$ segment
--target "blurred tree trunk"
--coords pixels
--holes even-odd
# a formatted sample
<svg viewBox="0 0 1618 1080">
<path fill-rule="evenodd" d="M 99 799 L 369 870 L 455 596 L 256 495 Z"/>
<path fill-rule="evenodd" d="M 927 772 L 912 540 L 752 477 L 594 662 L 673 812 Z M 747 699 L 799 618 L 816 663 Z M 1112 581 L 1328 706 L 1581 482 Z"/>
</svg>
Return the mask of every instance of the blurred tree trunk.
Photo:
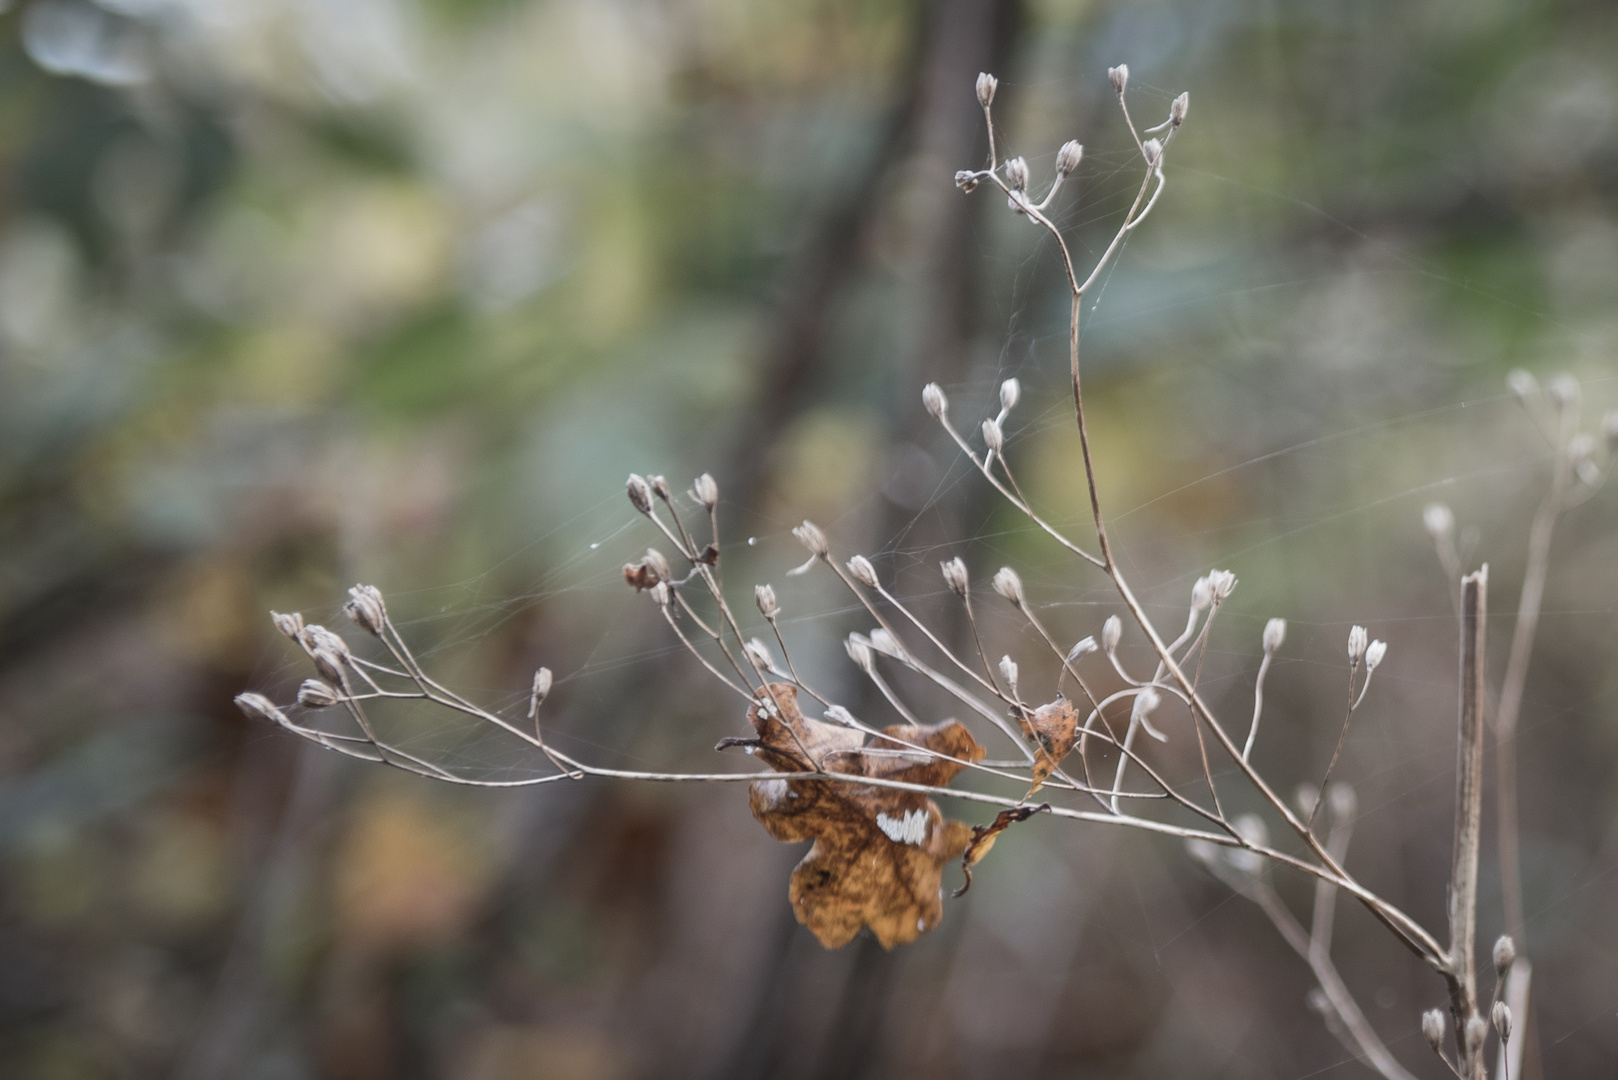
<svg viewBox="0 0 1618 1080">
<path fill-rule="evenodd" d="M 920 405 L 920 388 L 926 381 L 957 382 L 970 376 L 972 342 L 978 329 L 976 260 L 969 248 L 971 215 L 987 201 L 963 199 L 950 182 L 954 171 L 986 158 L 987 140 L 972 86 L 978 72 L 1003 70 L 1012 53 L 1022 8 L 1021 0 L 941 0 L 918 8 L 910 72 L 873 162 L 828 220 L 789 289 L 766 360 L 769 376 L 742 446 L 752 452 L 734 455 L 745 498 L 759 488 L 764 455 L 758 452 L 813 393 L 840 289 L 861 269 L 861 242 L 882 209 L 906 206 L 928 225 L 903 257 L 910 274 L 901 330 L 906 345 L 890 373 L 898 408 L 883 476 L 891 474 L 905 452 L 936 441 L 937 428 Z M 879 1075 L 882 1064 L 882 1021 L 899 954 L 885 952 L 869 934 L 855 941 L 850 958 L 828 957 L 797 925 L 792 912 L 783 904 L 776 951 L 762 959 L 759 1002 L 719 1075 L 737 1078 L 784 1074 L 845 1078 Z M 884 541 L 904 531 L 906 546 L 930 546 L 960 535 L 957 526 L 966 506 L 916 517 L 914 509 L 886 499 L 879 520 L 867 524 Z M 804 1064 L 807 1047 L 792 1042 L 791 1016 L 826 965 L 836 965 L 839 1001 L 812 1064 Z M 880 182 L 908 160 L 923 167 L 896 171 L 917 185 L 890 200 L 877 197 Z M 863 703 L 873 713 L 882 707 L 873 699 Z"/>
</svg>

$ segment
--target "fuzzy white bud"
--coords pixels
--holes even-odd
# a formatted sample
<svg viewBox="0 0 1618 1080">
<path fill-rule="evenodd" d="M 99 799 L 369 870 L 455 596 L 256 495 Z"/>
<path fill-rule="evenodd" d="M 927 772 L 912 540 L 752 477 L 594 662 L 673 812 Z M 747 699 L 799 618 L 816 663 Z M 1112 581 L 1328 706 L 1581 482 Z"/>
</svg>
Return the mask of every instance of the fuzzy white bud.
<svg viewBox="0 0 1618 1080">
<path fill-rule="evenodd" d="M 318 679 L 307 679 L 301 684 L 297 697 L 298 703 L 306 708 L 316 709 L 328 707 L 337 704 L 341 699 L 339 692 L 326 681 Z"/>
<path fill-rule="evenodd" d="M 267 719 L 284 726 L 290 724 L 285 715 L 272 701 L 263 695 L 255 692 L 246 692 L 236 696 L 234 702 L 241 711 L 250 718 Z"/>
<path fill-rule="evenodd" d="M 1380 640 L 1373 640 L 1368 646 L 1365 653 L 1365 662 L 1367 671 L 1374 670 L 1382 661 L 1387 651 L 1387 642 Z"/>
<path fill-rule="evenodd" d="M 1070 663 L 1086 655 L 1099 651 L 1099 646 L 1094 636 L 1087 636 L 1077 641 L 1066 657 L 1066 662 Z"/>
<path fill-rule="evenodd" d="M 1445 1015 L 1442 1010 L 1435 1008 L 1423 1013 L 1421 1019 L 1421 1028 L 1423 1036 L 1435 1052 L 1442 1052 L 1446 1026 Z"/>
<path fill-rule="evenodd" d="M 1505 1001 L 1496 1001 L 1491 1012 L 1494 1025 L 1502 1041 L 1509 1042 L 1512 1032 L 1513 1020 L 1511 1011 Z"/>
<path fill-rule="evenodd" d="M 652 571 L 658 581 L 673 581 L 673 575 L 669 564 L 665 556 L 655 548 L 648 548 L 642 564 Z"/>
<path fill-rule="evenodd" d="M 1514 369 L 1508 374 L 1507 383 L 1510 390 L 1520 401 L 1526 403 L 1529 399 L 1539 396 L 1539 387 L 1537 381 L 1532 374 L 1522 369 Z"/>
<path fill-rule="evenodd" d="M 962 558 L 956 557 L 948 561 L 941 563 L 941 570 L 947 586 L 959 597 L 964 598 L 968 595 L 969 587 L 969 577 L 967 568 Z"/>
<path fill-rule="evenodd" d="M 1208 577 L 1204 576 L 1197 579 L 1192 586 L 1191 603 L 1193 609 L 1200 612 L 1209 606 L 1213 598 L 1213 592 L 1212 585 Z"/>
<path fill-rule="evenodd" d="M 745 642 L 743 646 L 744 654 L 750 664 L 757 669 L 768 671 L 773 667 L 773 659 L 766 645 L 759 638 L 755 637 Z"/>
<path fill-rule="evenodd" d="M 975 89 L 977 99 L 982 107 L 987 108 L 992 104 L 998 85 L 997 77 L 987 73 L 979 73 L 976 80 Z"/>
<path fill-rule="evenodd" d="M 1286 620 L 1278 618 L 1273 618 L 1267 621 L 1262 636 L 1262 643 L 1264 651 L 1268 654 L 1272 654 L 1279 650 L 1285 640 L 1286 630 Z"/>
<path fill-rule="evenodd" d="M 278 631 L 287 637 L 296 640 L 300 637 L 304 629 L 304 622 L 300 613 L 280 613 L 271 611 L 271 618 Z"/>
<path fill-rule="evenodd" d="M 773 620 L 779 613 L 779 606 L 773 586 L 766 584 L 755 585 L 755 602 L 761 614 L 767 619 Z"/>
<path fill-rule="evenodd" d="M 1015 695 L 1017 691 L 1019 670 L 1017 663 L 1008 655 L 1003 655 L 999 663 L 999 669 L 1002 676 Z"/>
<path fill-rule="evenodd" d="M 1019 402 L 1021 390 L 1019 380 L 1014 377 L 1002 381 L 999 391 L 999 397 L 1002 409 L 1007 413 L 1011 412 Z M 1618 412 L 1613 415 L 1618 418 Z"/>
<path fill-rule="evenodd" d="M 349 650 L 344 639 L 320 624 L 311 624 L 304 629 L 299 639 L 306 651 L 326 650 L 341 658 L 347 658 Z"/>
<path fill-rule="evenodd" d="M 351 620 L 374 635 L 382 635 L 386 617 L 385 605 L 380 591 L 373 586 L 365 585 L 357 585 L 349 589 L 350 598 L 344 606 L 344 612 Z"/>
<path fill-rule="evenodd" d="M 1109 656 L 1114 653 L 1121 639 L 1122 625 L 1120 618 L 1116 615 L 1112 615 L 1105 620 L 1102 629 L 1101 644 Z"/>
<path fill-rule="evenodd" d="M 1577 404 L 1580 396 L 1580 385 L 1577 379 L 1571 375 L 1563 373 L 1556 376 L 1552 379 L 1548 387 L 1548 398 L 1560 409 L 1567 409 Z"/>
<path fill-rule="evenodd" d="M 1351 628 L 1348 640 L 1347 653 L 1351 661 L 1356 664 L 1364 658 L 1369 642 L 1367 629 L 1362 626 L 1356 625 Z"/>
<path fill-rule="evenodd" d="M 1116 93 L 1123 94 L 1127 86 L 1129 75 L 1129 69 L 1127 64 L 1121 64 L 1115 67 L 1110 67 L 1107 72 L 1109 82 Z"/>
<path fill-rule="evenodd" d="M 1214 570 L 1209 573 L 1208 579 L 1212 588 L 1214 600 L 1221 603 L 1231 595 L 1238 582 L 1237 577 L 1229 570 Z"/>
<path fill-rule="evenodd" d="M 812 522 L 805 520 L 801 525 L 796 527 L 792 530 L 793 534 L 813 556 L 824 558 L 829 555 L 829 542 L 824 532 Z"/>
<path fill-rule="evenodd" d="M 846 564 L 850 575 L 861 584 L 869 588 L 877 588 L 879 583 L 874 566 L 869 559 L 862 555 L 855 555 Z"/>
<path fill-rule="evenodd" d="M 1083 147 L 1077 140 L 1068 140 L 1059 149 L 1056 159 L 1056 168 L 1059 174 L 1066 176 L 1074 172 L 1082 162 L 1083 154 Z"/>
<path fill-rule="evenodd" d="M 532 684 L 531 697 L 532 704 L 535 708 L 547 698 L 553 684 L 553 674 L 549 668 L 542 666 L 536 670 Z"/>
<path fill-rule="evenodd" d="M 1453 534 L 1454 524 L 1454 514 L 1445 503 L 1434 502 L 1427 505 L 1423 511 L 1423 521 L 1426 528 L 1436 541 Z"/>
<path fill-rule="evenodd" d="M 711 474 L 705 473 L 694 480 L 691 493 L 697 501 L 706 509 L 711 510 L 716 506 L 719 496 L 719 491 L 717 483 Z"/>
<path fill-rule="evenodd" d="M 1516 958 L 1516 951 L 1513 938 L 1509 935 L 1500 935 L 1493 947 L 1492 958 L 1497 976 L 1503 976 L 1513 964 Z"/>
<path fill-rule="evenodd" d="M 1464 1038 L 1468 1058 L 1475 1058 L 1481 1051 L 1487 1036 L 1487 1023 L 1481 1016 L 1474 1014 L 1467 1020 L 1464 1032 Z"/>
<path fill-rule="evenodd" d="M 873 670 L 874 660 L 869 641 L 862 635 L 856 633 L 849 635 L 845 642 L 845 648 L 851 660 L 862 670 L 869 673 Z"/>
<path fill-rule="evenodd" d="M 1161 695 L 1156 689 L 1150 686 L 1145 686 L 1135 696 L 1132 708 L 1132 720 L 1139 721 L 1150 717 L 1161 704 Z"/>
<path fill-rule="evenodd" d="M 1142 151 L 1145 161 L 1150 168 L 1156 169 L 1161 162 L 1163 146 L 1160 140 L 1153 138 L 1145 141 L 1142 145 Z"/>
<path fill-rule="evenodd" d="M 1170 122 L 1173 127 L 1179 127 L 1184 121 L 1188 113 L 1189 97 L 1188 92 L 1183 92 L 1172 101 L 1170 111 Z"/>
<path fill-rule="evenodd" d="M 1020 192 L 1026 190 L 1030 179 L 1028 166 L 1024 158 L 1019 156 L 1007 160 L 1004 165 L 1005 178 L 1008 186 L 1014 191 Z"/>
<path fill-rule="evenodd" d="M 885 627 L 878 627 L 872 629 L 867 636 L 871 646 L 878 653 L 895 657 L 903 656 L 904 650 L 895 637 Z"/>
<path fill-rule="evenodd" d="M 993 417 L 983 421 L 982 428 L 984 441 L 990 452 L 998 454 L 1003 451 L 1004 441 L 1003 431 L 999 423 Z"/>
<path fill-rule="evenodd" d="M 1009 567 L 1003 567 L 995 573 L 993 580 L 993 586 L 996 592 L 1009 601 L 1021 607 L 1025 600 L 1025 595 L 1020 577 L 1015 570 Z"/>
<path fill-rule="evenodd" d="M 645 479 L 637 474 L 630 474 L 626 482 L 626 492 L 633 506 L 640 512 L 644 514 L 650 514 L 652 506 L 652 489 Z"/>
<path fill-rule="evenodd" d="M 839 705 L 829 705 L 824 711 L 824 719 L 828 722 L 847 727 L 858 727 L 855 719 L 848 709 Z"/>
<path fill-rule="evenodd" d="M 922 397 L 926 411 L 935 418 L 941 420 L 945 417 L 947 410 L 947 398 L 938 383 L 929 383 L 923 388 Z"/>
<path fill-rule="evenodd" d="M 664 476 L 660 475 L 654 475 L 647 478 L 649 484 L 654 494 L 660 499 L 667 501 L 671 500 L 671 491 Z"/>
<path fill-rule="evenodd" d="M 970 170 L 958 170 L 955 175 L 955 185 L 964 193 L 972 193 L 979 185 L 979 179 L 978 174 Z"/>
</svg>

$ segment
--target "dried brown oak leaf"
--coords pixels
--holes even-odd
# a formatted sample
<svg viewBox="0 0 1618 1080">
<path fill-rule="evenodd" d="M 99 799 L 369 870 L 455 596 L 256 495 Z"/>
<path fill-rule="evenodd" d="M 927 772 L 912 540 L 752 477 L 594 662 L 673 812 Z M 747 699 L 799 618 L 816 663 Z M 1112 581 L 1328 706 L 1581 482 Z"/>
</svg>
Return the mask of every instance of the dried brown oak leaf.
<svg viewBox="0 0 1618 1080">
<path fill-rule="evenodd" d="M 784 842 L 815 841 L 792 875 L 788 895 L 796 916 L 828 948 L 842 947 L 868 925 L 884 948 L 912 941 L 942 920 L 942 872 L 945 864 L 965 851 L 972 831 L 964 822 L 946 820 L 936 804 L 923 793 L 821 778 L 781 778 L 753 782 L 748 797 L 753 814 L 773 837 Z M 803 717 L 793 686 L 774 682 L 747 713 L 758 735 L 753 752 L 780 773 L 823 771 L 938 787 L 946 786 L 968 763 L 981 759 L 985 752 L 964 726 L 953 720 L 929 726 L 900 725 L 888 728 L 867 747 L 860 731 Z M 926 748 L 952 760 L 921 753 L 900 743 Z"/>
<path fill-rule="evenodd" d="M 1077 740 L 1079 731 L 1077 714 L 1071 703 L 1064 697 L 1036 708 L 1030 717 L 1021 721 L 1024 732 L 1036 745 L 1036 753 L 1032 773 L 1034 782 L 1029 794 L 1038 790 L 1073 748 Z"/>
</svg>

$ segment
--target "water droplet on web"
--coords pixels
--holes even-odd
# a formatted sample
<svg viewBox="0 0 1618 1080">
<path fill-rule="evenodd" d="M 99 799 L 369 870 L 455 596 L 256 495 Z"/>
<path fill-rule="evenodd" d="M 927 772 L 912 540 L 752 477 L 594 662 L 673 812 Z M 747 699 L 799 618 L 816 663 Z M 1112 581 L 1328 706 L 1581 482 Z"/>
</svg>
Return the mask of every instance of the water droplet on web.
<svg viewBox="0 0 1618 1080">
<path fill-rule="evenodd" d="M 590 551 L 597 550 L 600 546 L 600 542 L 592 542 L 589 546 Z"/>
<path fill-rule="evenodd" d="M 757 538 L 750 536 L 747 540 L 748 546 L 756 546 L 757 542 Z"/>
</svg>

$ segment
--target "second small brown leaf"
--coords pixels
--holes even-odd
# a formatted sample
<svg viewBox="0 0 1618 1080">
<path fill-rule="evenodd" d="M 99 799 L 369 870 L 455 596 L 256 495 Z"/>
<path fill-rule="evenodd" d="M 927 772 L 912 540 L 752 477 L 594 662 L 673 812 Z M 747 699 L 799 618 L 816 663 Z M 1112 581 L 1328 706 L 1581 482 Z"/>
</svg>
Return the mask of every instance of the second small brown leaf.
<svg viewBox="0 0 1618 1080">
<path fill-rule="evenodd" d="M 1073 748 L 1079 735 L 1077 713 L 1067 698 L 1059 698 L 1052 702 L 1038 707 L 1029 718 L 1022 721 L 1024 732 L 1036 745 L 1036 753 L 1033 765 L 1033 783 L 1030 794 L 1038 790 Z"/>
</svg>

